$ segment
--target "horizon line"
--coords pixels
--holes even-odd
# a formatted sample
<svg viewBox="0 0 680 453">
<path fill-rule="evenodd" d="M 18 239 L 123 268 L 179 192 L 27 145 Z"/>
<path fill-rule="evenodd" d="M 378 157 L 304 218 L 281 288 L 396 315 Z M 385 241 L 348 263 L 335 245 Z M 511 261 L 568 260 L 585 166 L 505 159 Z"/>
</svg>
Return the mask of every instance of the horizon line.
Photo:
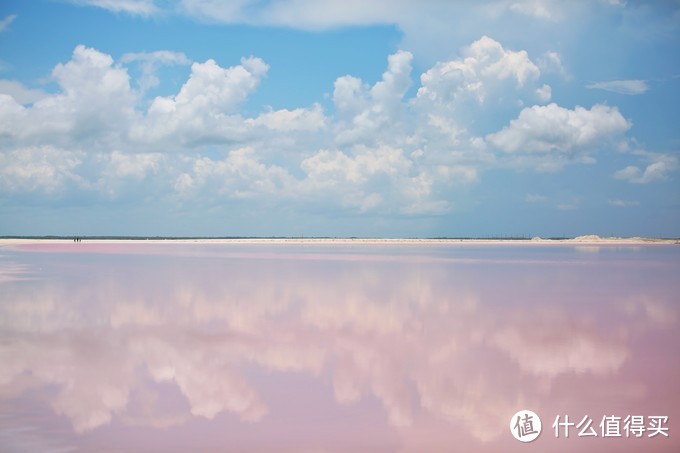
<svg viewBox="0 0 680 453">
<path fill-rule="evenodd" d="M 308 239 L 313 240 L 317 239 L 360 240 L 398 240 L 402 239 L 411 240 L 495 240 L 530 241 L 537 238 L 547 240 L 567 240 L 580 238 L 615 239 L 637 239 L 680 240 L 680 236 L 672 237 L 642 236 L 604 236 L 594 235 L 562 236 L 551 236 L 501 235 L 469 236 L 332 236 L 328 235 L 310 236 L 291 236 L 281 235 L 257 236 L 235 235 L 203 235 L 195 236 L 173 235 L 105 235 L 97 234 L 93 235 L 0 235 L 0 239 L 62 240 L 71 240 L 75 238 L 93 240 L 238 240 L 277 239 L 303 240 Z"/>
</svg>

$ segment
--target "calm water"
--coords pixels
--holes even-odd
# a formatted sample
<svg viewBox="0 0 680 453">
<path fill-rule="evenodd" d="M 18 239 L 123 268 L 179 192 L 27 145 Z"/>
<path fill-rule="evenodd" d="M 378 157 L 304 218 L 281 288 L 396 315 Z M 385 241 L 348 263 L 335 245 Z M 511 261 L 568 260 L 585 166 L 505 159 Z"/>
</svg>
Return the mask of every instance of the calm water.
<svg viewBox="0 0 680 453">
<path fill-rule="evenodd" d="M 356 245 L 79 244 L 0 247 L 0 452 L 99 451 L 285 451 L 304 452 L 389 451 L 680 451 L 680 246 L 458 245 L 382 246 Z M 539 414 L 544 427 L 539 439 L 527 444 L 516 441 L 509 430 L 512 417 L 523 408 Z M 597 437 L 581 437 L 575 425 L 557 438 L 552 425 L 558 415 L 580 425 L 585 435 L 588 418 Z M 623 418 L 643 415 L 644 436 L 625 438 Z M 619 417 L 620 437 L 603 438 L 600 422 L 609 415 Z M 668 436 L 649 437 L 652 416 L 667 416 Z"/>
</svg>

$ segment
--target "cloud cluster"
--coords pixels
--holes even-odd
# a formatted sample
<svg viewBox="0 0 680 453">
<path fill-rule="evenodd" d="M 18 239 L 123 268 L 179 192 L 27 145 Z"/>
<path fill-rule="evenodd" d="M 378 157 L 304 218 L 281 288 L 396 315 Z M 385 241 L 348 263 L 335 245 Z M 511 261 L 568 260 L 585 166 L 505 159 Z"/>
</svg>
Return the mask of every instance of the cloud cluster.
<svg viewBox="0 0 680 453">
<path fill-rule="evenodd" d="M 440 214 L 453 209 L 452 189 L 477 183 L 485 170 L 499 166 L 554 171 L 571 164 L 594 163 L 597 151 L 609 147 L 632 126 L 615 107 L 604 105 L 568 108 L 550 102 L 552 88 L 541 80 L 541 67 L 524 50 L 511 50 L 486 35 L 462 49 L 459 57 L 439 62 L 421 74 L 413 96 L 408 95 L 414 83 L 412 53 L 401 51 L 389 56 L 383 77 L 372 85 L 350 74 L 335 80 L 329 111 L 316 102 L 310 106 L 276 110 L 269 108 L 254 116 L 243 116 L 243 107 L 268 73 L 269 65 L 253 55 L 228 68 L 212 60 L 191 63 L 190 74 L 176 94 L 145 98 L 147 91 L 160 83 L 156 73 L 162 65 L 190 65 L 187 55 L 169 51 L 124 54 L 118 62 L 103 52 L 79 44 L 70 60 L 55 67 L 51 74 L 60 89 L 50 94 L 29 90 L 10 80 L 0 85 L 0 123 L 0 189 L 14 196 L 33 193 L 65 198 L 79 192 L 108 202 L 131 195 L 132 188 L 180 203 L 193 197 L 208 204 L 245 199 L 293 204 L 299 207 L 330 206 L 357 213 L 377 212 L 407 215 Z M 662 179 L 675 169 L 673 158 L 658 158 L 643 170 L 631 166 L 614 175 L 641 184 Z M 478 133 L 490 109 L 509 113 L 509 124 L 490 133 Z M 140 65 L 139 80 L 132 80 L 128 65 Z M 560 61 L 553 52 L 551 61 Z"/>
<path fill-rule="evenodd" d="M 643 150 L 638 150 L 633 153 L 637 155 L 647 164 L 643 164 L 642 169 L 639 166 L 631 165 L 615 172 L 613 178 L 624 180 L 636 184 L 646 184 L 654 182 L 666 180 L 670 173 L 678 169 L 678 158 L 673 155 L 648 152 Z"/>
<path fill-rule="evenodd" d="M 513 51 L 505 49 L 500 43 L 484 35 L 464 50 L 462 58 L 438 63 L 420 77 L 422 86 L 418 91 L 418 97 L 428 99 L 436 103 L 445 105 L 454 103 L 461 97 L 471 97 L 480 103 L 485 102 L 490 97 L 494 102 L 502 92 L 514 92 L 513 88 L 522 88 L 531 82 L 535 82 L 540 77 L 540 70 L 529 58 L 526 51 Z M 546 92 L 539 99 L 545 100 Z"/>
<path fill-rule="evenodd" d="M 47 194 L 53 194 L 60 191 L 70 182 L 76 182 L 79 178 L 73 171 L 83 162 L 83 153 L 66 151 L 50 146 L 39 146 L 14 149 L 0 153 L 0 187 L 9 192 L 41 192 Z"/>
<path fill-rule="evenodd" d="M 578 106 L 573 109 L 567 109 L 552 103 L 546 106 L 535 106 L 523 109 L 517 119 L 512 120 L 508 126 L 497 132 L 487 136 L 487 141 L 502 151 L 530 160 L 537 157 L 538 168 L 551 170 L 560 168 L 566 163 L 576 160 L 583 162 L 591 162 L 588 153 L 592 152 L 597 146 L 622 135 L 631 125 L 616 108 L 598 104 L 589 109 Z"/>
<path fill-rule="evenodd" d="M 535 106 L 521 110 L 518 118 L 511 121 L 509 126 L 498 132 L 487 136 L 488 141 L 506 152 L 549 153 L 556 151 L 566 153 L 579 148 L 588 148 L 600 140 L 615 136 L 627 130 L 631 126 L 616 109 L 603 105 L 596 105 L 592 108 L 588 109 L 578 106 L 573 110 L 567 109 L 553 103 L 546 106 Z"/>
</svg>

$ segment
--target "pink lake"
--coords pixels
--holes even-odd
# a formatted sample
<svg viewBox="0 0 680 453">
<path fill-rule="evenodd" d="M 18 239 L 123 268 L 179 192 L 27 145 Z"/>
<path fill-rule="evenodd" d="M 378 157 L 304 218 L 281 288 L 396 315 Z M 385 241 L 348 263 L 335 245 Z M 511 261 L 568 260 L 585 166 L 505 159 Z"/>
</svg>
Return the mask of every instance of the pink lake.
<svg viewBox="0 0 680 453">
<path fill-rule="evenodd" d="M 517 245 L 426 245 L 126 243 L 35 244 L 0 247 L 0 452 L 135 451 L 336 452 L 569 451 L 680 452 L 680 246 L 651 244 L 642 246 Z M 525 408 L 537 413 L 542 422 L 542 434 L 530 444 L 517 441 L 509 430 L 513 414 Z M 641 438 L 623 428 L 626 416 L 641 416 Z M 574 422 L 567 438 L 552 426 L 557 417 Z M 608 435 L 604 436 L 603 417 L 608 417 Z"/>
</svg>

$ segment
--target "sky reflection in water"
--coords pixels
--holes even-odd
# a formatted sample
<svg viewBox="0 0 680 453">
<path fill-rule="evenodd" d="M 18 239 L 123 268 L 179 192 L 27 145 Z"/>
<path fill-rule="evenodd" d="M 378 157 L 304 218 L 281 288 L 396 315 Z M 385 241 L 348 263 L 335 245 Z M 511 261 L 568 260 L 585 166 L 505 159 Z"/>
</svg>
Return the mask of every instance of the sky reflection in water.
<svg viewBox="0 0 680 453">
<path fill-rule="evenodd" d="M 677 246 L 603 247 L 508 245 L 421 246 L 148 244 L 78 244 L 6 246 L 0 252 L 0 451 L 138 450 L 267 451 L 588 451 L 677 451 L 680 446 L 680 372 L 678 316 L 680 250 Z M 578 438 L 575 428 L 568 439 L 555 437 L 551 426 L 557 414 L 577 421 L 588 414 L 597 433 L 603 415 L 669 415 L 670 438 Z M 543 418 L 543 434 L 531 444 L 520 444 L 507 429 L 512 414 L 526 407 Z"/>
</svg>

